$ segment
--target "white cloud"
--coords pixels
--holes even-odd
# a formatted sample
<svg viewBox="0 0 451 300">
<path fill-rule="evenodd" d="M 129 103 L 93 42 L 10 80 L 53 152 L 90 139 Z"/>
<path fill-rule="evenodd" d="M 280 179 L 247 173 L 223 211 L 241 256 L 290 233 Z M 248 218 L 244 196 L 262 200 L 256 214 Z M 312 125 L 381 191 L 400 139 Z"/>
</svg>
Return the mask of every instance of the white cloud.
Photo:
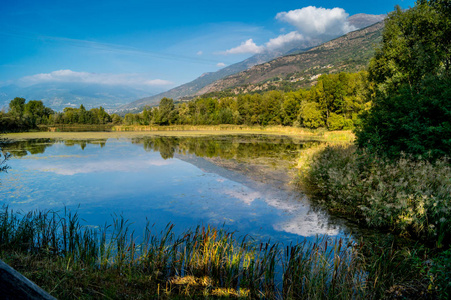
<svg viewBox="0 0 451 300">
<path fill-rule="evenodd" d="M 154 80 L 150 80 L 144 81 L 144 84 L 152 86 L 156 86 L 169 85 L 174 84 L 170 81 L 159 79 L 152 79 Z"/>
<path fill-rule="evenodd" d="M 256 54 L 260 53 L 264 51 L 264 46 L 257 46 L 253 40 L 254 39 L 248 39 L 239 46 L 230 49 L 223 52 L 222 54 L 240 54 L 249 53 Z"/>
<path fill-rule="evenodd" d="M 169 81 L 160 79 L 154 79 L 150 80 L 137 74 L 118 74 L 100 73 L 78 72 L 70 70 L 58 70 L 50 73 L 42 73 L 24 77 L 18 80 L 18 84 L 24 86 L 28 86 L 40 83 L 62 82 L 69 83 L 89 83 L 93 84 L 116 85 L 148 86 L 160 86 L 173 84 Z"/>
<path fill-rule="evenodd" d="M 57 164 L 53 165 L 51 169 L 43 168 L 38 163 L 35 167 L 35 169 L 47 172 L 52 172 L 56 174 L 63 175 L 68 175 L 84 174 L 100 172 L 109 172 L 113 171 L 130 172 L 134 172 L 146 169 L 150 167 L 156 167 L 168 165 L 174 163 L 171 161 L 159 158 L 157 159 L 149 159 L 144 161 L 132 160 L 114 160 L 104 161 L 94 162 L 96 161 L 82 163 L 78 162 L 69 163 L 61 164 Z"/>
<path fill-rule="evenodd" d="M 271 50 L 283 47 L 285 45 L 293 42 L 305 40 L 305 38 L 303 35 L 296 31 L 295 31 L 290 32 L 290 33 L 278 36 L 278 37 L 271 39 L 265 44 L 267 48 Z"/>
<path fill-rule="evenodd" d="M 219 67 L 224 67 L 227 65 L 225 63 L 221 62 L 219 62 L 219 64 L 218 62 L 216 66 Z"/>
<path fill-rule="evenodd" d="M 324 41 L 328 39 L 337 37 L 357 29 L 347 21 L 349 15 L 344 9 L 336 7 L 332 9 L 320 8 L 313 6 L 309 6 L 299 9 L 293 10 L 286 12 L 280 12 L 276 15 L 276 19 L 290 24 L 298 29 L 285 34 L 282 34 L 275 38 L 271 39 L 263 45 L 257 45 L 252 39 L 248 39 L 239 46 L 219 53 L 222 54 L 242 54 L 246 53 L 255 54 L 261 53 L 267 50 L 274 50 L 279 49 L 292 43 L 303 41 Z M 286 29 L 282 28 L 280 33 L 284 33 Z"/>
<path fill-rule="evenodd" d="M 276 15 L 276 19 L 286 22 L 296 27 L 299 32 L 307 38 L 314 38 L 322 36 L 338 36 L 357 29 L 348 23 L 347 19 L 349 15 L 341 8 L 325 9 L 327 8 L 318 8 L 313 6 L 309 6 L 301 9 L 292 10 L 287 12 L 281 12 Z"/>
</svg>

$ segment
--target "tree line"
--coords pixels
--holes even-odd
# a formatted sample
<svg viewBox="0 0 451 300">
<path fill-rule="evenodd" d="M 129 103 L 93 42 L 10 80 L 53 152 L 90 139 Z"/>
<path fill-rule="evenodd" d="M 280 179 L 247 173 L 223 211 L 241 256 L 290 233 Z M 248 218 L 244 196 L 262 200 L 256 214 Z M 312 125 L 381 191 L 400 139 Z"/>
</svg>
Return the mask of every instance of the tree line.
<svg viewBox="0 0 451 300">
<path fill-rule="evenodd" d="M 359 114 L 369 106 L 368 94 L 371 89 L 371 84 L 368 80 L 368 73 L 363 71 L 356 73 L 345 73 L 325 75 L 321 76 L 316 85 L 308 89 L 302 89 L 285 93 L 280 91 L 269 91 L 264 93 L 242 94 L 231 97 L 202 97 L 186 102 L 176 103 L 171 99 L 163 98 L 158 107 L 145 107 L 142 113 L 125 115 L 123 123 L 127 125 L 170 125 L 179 124 L 202 125 L 230 124 L 243 125 L 255 125 L 259 126 L 276 125 L 292 126 L 310 128 L 326 127 L 330 130 L 351 129 L 359 123 Z"/>
<path fill-rule="evenodd" d="M 367 72 L 362 71 L 357 73 L 344 73 L 324 75 L 319 78 L 317 84 L 308 89 L 303 89 L 289 92 L 273 91 L 269 92 L 222 97 L 200 97 L 194 100 L 177 103 L 168 98 L 163 98 L 157 107 L 145 107 L 143 111 L 135 114 L 129 113 L 123 118 L 116 114 L 109 115 L 102 107 L 86 110 L 82 104 L 79 108 L 66 107 L 62 112 L 56 112 L 45 106 L 42 101 L 33 100 L 28 102 L 23 98 L 16 98 L 10 101 L 8 113 L 0 113 L 0 125 L 4 131 L 20 131 L 35 128 L 39 125 L 80 124 L 149 125 L 173 125 L 177 124 L 192 125 L 209 125 L 226 124 L 266 126 L 271 125 L 278 125 L 314 128 L 325 127 L 330 130 L 351 129 L 359 124 L 359 114 L 369 106 L 368 94 L 371 88 Z"/>
<path fill-rule="evenodd" d="M 41 100 L 33 100 L 26 102 L 26 98 L 16 97 L 9 104 L 9 108 L 8 112 L 0 112 L 0 131 L 5 132 L 9 132 L 26 131 L 30 129 L 36 129 L 40 125 L 58 125 L 67 124 L 71 125 L 86 124 L 94 125 L 111 124 L 122 124 L 122 118 L 117 115 L 111 115 L 107 113 L 103 107 L 95 108 L 88 110 L 82 105 L 78 108 L 67 107 L 61 112 L 56 112 L 50 108 L 45 106 Z"/>
</svg>

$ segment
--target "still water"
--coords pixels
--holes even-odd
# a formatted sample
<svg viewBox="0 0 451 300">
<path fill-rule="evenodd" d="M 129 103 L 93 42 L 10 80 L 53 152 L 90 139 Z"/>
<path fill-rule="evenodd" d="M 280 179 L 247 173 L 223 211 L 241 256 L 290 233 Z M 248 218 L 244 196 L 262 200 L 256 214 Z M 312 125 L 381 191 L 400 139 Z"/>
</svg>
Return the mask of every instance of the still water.
<svg viewBox="0 0 451 300">
<path fill-rule="evenodd" d="M 121 215 L 133 223 L 132 227 L 139 236 L 148 220 L 157 231 L 169 223 L 174 223 L 176 233 L 201 225 L 211 225 L 237 231 L 237 235 L 249 235 L 258 240 L 268 241 L 295 242 L 306 239 L 314 239 L 316 235 L 343 236 L 348 230 L 340 221 L 331 219 L 324 211 L 314 209 L 307 198 L 290 183 L 293 179 L 293 167 L 300 152 L 316 143 L 280 137 L 253 136 L 171 137 L 159 137 L 83 140 L 58 140 L 46 139 L 15 141 L 4 148 L 13 155 L 8 164 L 11 168 L 8 173 L 1 175 L 0 196 L 0 205 L 7 205 L 16 211 L 45 210 L 63 211 L 65 208 L 79 213 L 85 225 L 94 226 L 111 223 L 114 216 Z"/>
</svg>

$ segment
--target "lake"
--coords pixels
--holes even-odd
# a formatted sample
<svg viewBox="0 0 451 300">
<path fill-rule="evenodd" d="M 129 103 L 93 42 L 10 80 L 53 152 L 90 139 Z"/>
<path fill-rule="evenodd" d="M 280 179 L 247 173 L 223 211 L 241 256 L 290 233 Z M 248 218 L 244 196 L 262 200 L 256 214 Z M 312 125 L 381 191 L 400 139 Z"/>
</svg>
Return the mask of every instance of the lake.
<svg viewBox="0 0 451 300">
<path fill-rule="evenodd" d="M 8 164 L 11 168 L 7 174 L 1 174 L 0 203 L 12 209 L 25 212 L 33 210 L 78 211 L 86 226 L 95 226 L 112 222 L 113 217 L 121 215 L 132 223 L 132 227 L 139 236 L 147 221 L 154 225 L 155 231 L 162 229 L 169 223 L 173 223 L 175 233 L 201 225 L 210 225 L 236 231 L 238 235 L 249 235 L 260 241 L 298 242 L 307 239 L 314 240 L 316 235 L 345 236 L 349 231 L 344 222 L 330 217 L 327 213 L 313 206 L 307 197 L 292 184 L 297 159 L 302 151 L 318 143 L 285 137 L 256 135 L 216 135 L 212 136 L 160 136 L 84 139 L 54 139 L 48 138 L 15 140 L 4 148 L 13 155 Z"/>
</svg>

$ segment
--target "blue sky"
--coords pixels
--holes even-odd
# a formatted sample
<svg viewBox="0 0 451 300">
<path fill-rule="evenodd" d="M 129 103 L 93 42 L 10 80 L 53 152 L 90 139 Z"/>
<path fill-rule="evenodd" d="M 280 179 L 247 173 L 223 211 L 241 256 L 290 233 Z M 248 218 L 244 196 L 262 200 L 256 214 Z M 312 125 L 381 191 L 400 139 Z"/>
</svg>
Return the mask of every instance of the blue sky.
<svg viewBox="0 0 451 300">
<path fill-rule="evenodd" d="M 205 72 L 211 72 L 244 59 L 289 39 L 307 39 L 320 33 L 309 27 L 315 22 L 327 22 L 328 18 L 336 17 L 338 22 L 345 16 L 359 13 L 376 14 L 387 14 L 397 4 L 404 8 L 414 5 L 415 0 L 341 1 L 286 0 L 280 1 L 269 0 L 249 1 L 242 0 L 214 1 L 190 1 L 90 0 L 27 1 L 26 0 L 3 1 L 0 12 L 0 86 L 12 83 L 24 85 L 55 80 L 95 82 L 109 84 L 120 83 L 153 87 L 168 88 L 193 80 Z M 304 17 L 310 12 L 315 13 L 310 19 Z M 331 22 L 329 28 L 339 28 Z M 314 5 L 310 10 L 302 9 Z"/>
</svg>

